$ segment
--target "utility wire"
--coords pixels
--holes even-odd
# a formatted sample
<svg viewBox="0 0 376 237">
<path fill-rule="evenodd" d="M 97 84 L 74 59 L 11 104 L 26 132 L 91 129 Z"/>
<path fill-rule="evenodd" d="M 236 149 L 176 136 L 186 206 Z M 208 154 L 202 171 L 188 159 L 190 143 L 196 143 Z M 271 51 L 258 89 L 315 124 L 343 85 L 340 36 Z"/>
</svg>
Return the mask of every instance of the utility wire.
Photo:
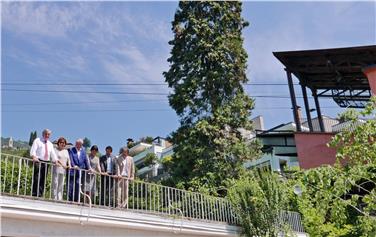
<svg viewBox="0 0 376 237">
<path fill-rule="evenodd" d="M 75 112 L 73 113 L 80 112 L 150 112 L 167 111 L 171 111 L 171 109 L 106 109 L 88 110 L 84 110 L 80 109 L 82 110 L 4 110 L 1 112 L 39 112 L 37 113 L 46 112 L 52 113 L 55 112 L 59 113 L 62 112 Z"/>
<path fill-rule="evenodd" d="M 53 85 L 61 86 L 60 85 L 79 86 L 85 85 L 104 86 L 115 86 L 119 85 L 134 86 L 163 86 L 168 84 L 166 83 L 56 83 L 36 82 L 32 83 L 20 82 L 4 82 L 0 84 L 3 85 L 11 85 L 15 86 L 28 85 Z"/>
<path fill-rule="evenodd" d="M 29 103 L 2 103 L 3 106 L 13 106 L 26 105 L 30 106 L 37 105 L 63 105 L 67 104 L 67 105 L 71 104 L 75 105 L 76 104 L 104 104 L 108 103 L 110 104 L 115 103 L 119 103 L 126 102 L 131 103 L 136 102 L 134 103 L 143 102 L 166 102 L 169 100 L 165 99 L 155 99 L 151 100 L 120 100 L 116 101 L 112 100 L 113 101 L 80 101 L 60 102 L 49 102 Z"/>
<path fill-rule="evenodd" d="M 134 92 L 104 91 L 90 91 L 70 90 L 54 90 L 26 89 L 6 89 L 2 88 L 1 90 L 3 91 L 24 92 L 30 92 L 51 93 L 80 93 L 101 94 L 118 94 L 139 95 L 154 95 L 167 96 L 170 95 L 165 93 L 147 92 Z M 250 97 L 255 98 L 277 98 L 290 99 L 290 96 L 284 95 L 250 95 Z M 301 96 L 296 96 L 296 98 L 304 98 Z"/>
<path fill-rule="evenodd" d="M 79 110 L 3 110 L 2 112 L 30 112 L 58 112 L 56 113 L 62 112 L 60 113 L 67 112 L 117 112 L 153 112 L 170 111 L 174 111 L 171 109 L 92 109 L 94 110 L 86 109 L 81 109 Z M 289 110 L 292 108 L 290 107 L 265 107 L 257 108 L 257 107 L 252 110 Z M 325 106 L 320 108 L 331 109 L 341 109 L 340 107 L 332 106 Z"/>
<path fill-rule="evenodd" d="M 110 91 L 90 91 L 70 90 L 46 90 L 34 89 L 36 90 L 30 89 L 5 89 L 3 88 L 0 90 L 5 91 L 9 91 L 28 92 L 32 92 L 51 93 L 81 93 L 100 94 L 120 94 L 139 95 L 160 95 L 166 96 L 169 95 L 165 93 L 147 92 L 122 92 L 114 91 L 116 92 Z"/>
<path fill-rule="evenodd" d="M 169 84 L 165 83 L 57 83 L 35 82 L 31 83 L 23 82 L 2 82 L 1 85 L 6 85 L 19 86 L 23 85 L 32 86 L 42 86 L 40 85 L 47 86 L 86 86 L 84 85 L 91 86 L 166 86 Z M 246 83 L 242 85 L 247 85 L 247 86 L 251 85 L 256 86 L 286 86 L 289 84 L 285 83 Z M 296 85 L 300 85 L 298 84 L 293 84 Z"/>
</svg>

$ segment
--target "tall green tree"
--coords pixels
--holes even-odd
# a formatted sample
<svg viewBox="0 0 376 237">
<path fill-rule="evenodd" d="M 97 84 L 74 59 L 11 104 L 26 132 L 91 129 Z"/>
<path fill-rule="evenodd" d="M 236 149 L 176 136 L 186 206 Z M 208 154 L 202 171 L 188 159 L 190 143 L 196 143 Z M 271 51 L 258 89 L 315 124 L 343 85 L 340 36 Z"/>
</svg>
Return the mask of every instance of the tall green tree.
<svg viewBox="0 0 376 237">
<path fill-rule="evenodd" d="M 250 112 L 254 106 L 254 101 L 244 92 L 243 84 L 247 82 L 246 72 L 247 54 L 243 47 L 242 31 L 248 24 L 241 16 L 242 6 L 241 2 L 191 2 L 181 1 L 177 10 L 172 25 L 175 38 L 168 43 L 172 45 L 171 56 L 168 60 L 171 69 L 164 73 L 167 84 L 174 90 L 169 96 L 169 103 L 180 118 L 180 127 L 171 135 L 175 146 L 171 169 L 172 181 L 176 186 L 202 191 L 209 190 L 213 193 L 225 186 L 227 179 L 237 177 L 242 173 L 244 161 L 255 157 L 257 149 L 253 149 L 241 134 L 238 128 L 251 129 Z"/>
<path fill-rule="evenodd" d="M 83 145 L 85 148 L 89 148 L 91 146 L 91 142 L 86 136 L 83 140 Z"/>
<path fill-rule="evenodd" d="M 30 135 L 29 142 L 29 146 L 32 146 L 33 142 L 37 137 L 37 132 L 35 131 L 33 132 L 31 132 Z"/>
</svg>

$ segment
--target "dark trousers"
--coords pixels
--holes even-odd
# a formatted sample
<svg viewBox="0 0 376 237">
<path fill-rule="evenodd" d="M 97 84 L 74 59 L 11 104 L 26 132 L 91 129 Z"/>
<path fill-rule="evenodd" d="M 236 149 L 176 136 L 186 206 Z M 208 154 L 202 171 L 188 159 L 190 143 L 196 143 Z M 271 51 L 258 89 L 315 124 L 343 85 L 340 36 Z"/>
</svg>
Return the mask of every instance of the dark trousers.
<svg viewBox="0 0 376 237">
<path fill-rule="evenodd" d="M 101 178 L 100 198 L 100 205 L 113 206 L 113 203 L 115 199 L 114 197 L 115 195 L 114 178 L 109 176 L 106 176 L 102 175 Z"/>
<path fill-rule="evenodd" d="M 44 193 L 45 179 L 48 174 L 48 164 L 40 162 L 34 162 L 33 167 L 34 165 L 33 178 L 33 183 L 32 192 L 32 196 L 42 197 Z"/>
<path fill-rule="evenodd" d="M 77 202 L 79 201 L 80 191 L 80 180 L 81 174 L 80 170 L 72 170 L 69 172 L 68 195 L 68 200 Z"/>
</svg>

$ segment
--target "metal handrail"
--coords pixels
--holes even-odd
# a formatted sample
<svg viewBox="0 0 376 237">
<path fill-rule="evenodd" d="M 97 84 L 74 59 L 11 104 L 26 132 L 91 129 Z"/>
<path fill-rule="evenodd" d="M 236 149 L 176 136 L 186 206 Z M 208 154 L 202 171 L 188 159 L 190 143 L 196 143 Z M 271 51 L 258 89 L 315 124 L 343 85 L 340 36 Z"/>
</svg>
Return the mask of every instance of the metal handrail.
<svg viewBox="0 0 376 237">
<path fill-rule="evenodd" d="M 80 169 L 75 171 L 71 168 L 67 170 L 62 188 L 62 197 L 60 200 L 56 195 L 56 187 L 53 191 L 53 181 L 56 175 L 54 171 L 57 165 L 50 162 L 40 161 L 34 164 L 33 159 L 2 153 L 0 165 L 0 192 L 4 194 L 25 197 L 30 197 L 45 200 L 75 204 L 86 205 L 85 196 L 90 197 L 89 201 L 89 205 L 94 207 L 119 208 L 119 202 L 126 202 L 124 209 L 140 212 L 162 215 L 179 216 L 184 219 L 196 219 L 204 221 L 225 222 L 229 224 L 238 225 L 238 219 L 232 208 L 231 204 L 227 199 L 174 188 L 138 180 L 130 180 L 124 177 L 94 173 L 88 170 Z M 43 193 L 33 194 L 33 185 L 40 186 L 44 177 Z M 119 191 L 119 186 L 122 181 L 129 192 L 123 192 L 123 196 Z M 40 170 L 42 166 L 46 166 L 47 173 L 42 177 Z M 39 173 L 36 179 L 34 176 L 35 169 L 39 169 Z M 73 198 L 69 198 L 69 186 L 73 190 L 71 194 Z M 76 185 L 83 186 L 81 188 L 76 189 Z M 89 185 L 94 185 L 94 188 L 89 188 Z M 76 178 L 80 179 L 77 184 Z M 73 197 L 78 196 L 77 200 Z"/>
</svg>

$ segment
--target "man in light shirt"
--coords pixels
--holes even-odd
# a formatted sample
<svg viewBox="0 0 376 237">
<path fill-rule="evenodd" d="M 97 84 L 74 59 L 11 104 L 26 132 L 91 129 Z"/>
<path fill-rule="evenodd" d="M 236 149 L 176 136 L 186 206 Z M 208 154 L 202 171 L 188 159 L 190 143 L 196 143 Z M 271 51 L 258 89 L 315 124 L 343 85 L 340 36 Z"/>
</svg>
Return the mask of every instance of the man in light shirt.
<svg viewBox="0 0 376 237">
<path fill-rule="evenodd" d="M 42 138 L 36 138 L 33 142 L 32 146 L 30 150 L 30 155 L 33 160 L 33 167 L 34 165 L 33 174 L 33 181 L 32 194 L 33 196 L 42 197 L 44 192 L 45 183 L 48 173 L 49 168 L 48 167 L 49 162 L 51 161 L 54 163 L 58 160 L 54 150 L 53 145 L 49 140 L 52 131 L 48 129 L 44 129 L 42 133 Z"/>
<path fill-rule="evenodd" d="M 126 146 L 121 149 L 121 153 L 119 156 L 116 160 L 116 174 L 119 180 L 118 181 L 118 192 L 117 199 L 118 207 L 122 208 L 126 208 L 128 205 L 128 191 L 129 181 L 135 180 L 134 179 L 135 167 L 133 159 L 133 157 L 129 156 L 129 150 Z"/>
</svg>

